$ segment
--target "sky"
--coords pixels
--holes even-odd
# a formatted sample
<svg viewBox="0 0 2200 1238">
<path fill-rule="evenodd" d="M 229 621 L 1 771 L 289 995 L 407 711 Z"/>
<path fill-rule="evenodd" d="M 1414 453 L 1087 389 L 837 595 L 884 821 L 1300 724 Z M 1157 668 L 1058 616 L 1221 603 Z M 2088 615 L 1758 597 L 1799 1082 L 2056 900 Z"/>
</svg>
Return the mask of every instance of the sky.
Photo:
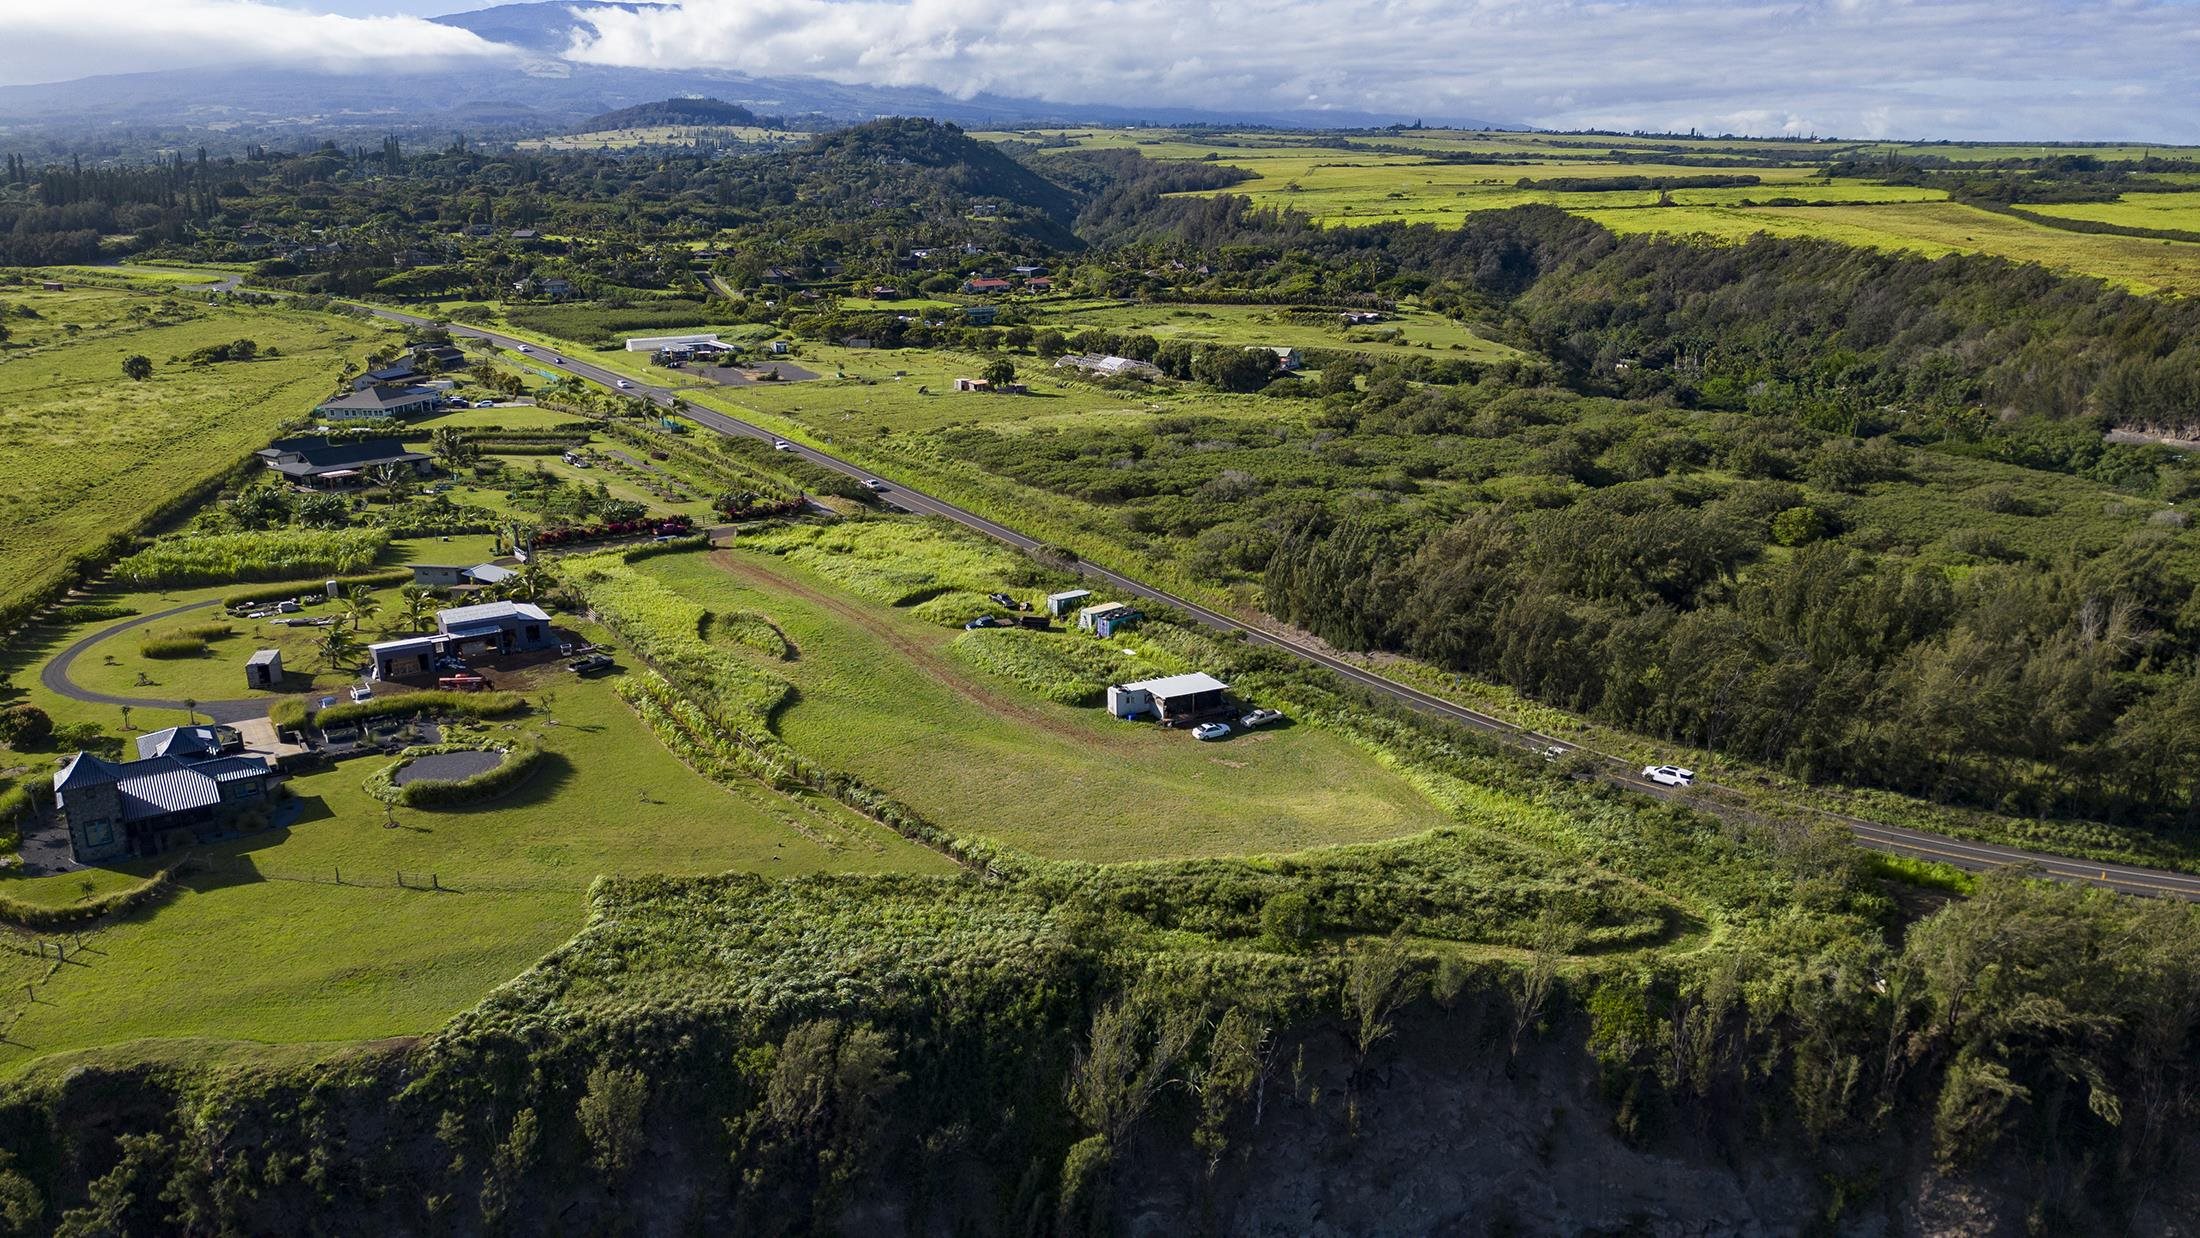
<svg viewBox="0 0 2200 1238">
<path fill-rule="evenodd" d="M 592 64 L 815 75 L 846 83 L 932 86 L 963 97 L 981 91 L 1056 101 L 1274 111 L 1344 109 L 1438 119 L 1474 118 L 1544 127 L 1904 138 L 2111 140 L 2200 143 L 2200 0 L 1214 0 L 684 0 L 643 14 L 573 5 L 588 23 L 562 58 Z M 421 17 L 487 5 L 464 0 L 9 0 L 0 0 L 0 85 L 203 63 L 256 63 L 350 72 L 518 61 L 516 52 Z"/>
</svg>

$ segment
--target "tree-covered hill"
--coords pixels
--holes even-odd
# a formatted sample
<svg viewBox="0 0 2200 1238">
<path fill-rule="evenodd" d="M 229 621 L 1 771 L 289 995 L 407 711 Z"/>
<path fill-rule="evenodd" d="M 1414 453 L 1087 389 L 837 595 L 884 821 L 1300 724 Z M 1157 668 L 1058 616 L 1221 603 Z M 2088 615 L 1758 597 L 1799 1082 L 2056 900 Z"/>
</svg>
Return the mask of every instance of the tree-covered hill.
<svg viewBox="0 0 2200 1238">
<path fill-rule="evenodd" d="M 594 116 L 576 126 L 575 132 L 591 133 L 622 129 L 668 126 L 742 126 L 759 124 L 759 117 L 748 108 L 713 98 L 675 98 L 618 109 Z"/>
</svg>

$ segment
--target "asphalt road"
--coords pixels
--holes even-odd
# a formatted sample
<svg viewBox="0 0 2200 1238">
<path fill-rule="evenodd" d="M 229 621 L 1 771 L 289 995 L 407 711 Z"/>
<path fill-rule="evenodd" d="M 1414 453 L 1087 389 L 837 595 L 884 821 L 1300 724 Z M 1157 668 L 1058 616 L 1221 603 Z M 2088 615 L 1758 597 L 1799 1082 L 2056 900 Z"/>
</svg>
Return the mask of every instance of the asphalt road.
<svg viewBox="0 0 2200 1238">
<path fill-rule="evenodd" d="M 1244 633 L 1249 641 L 1280 650 L 1427 714 L 1559 757 L 1583 751 L 1603 764 L 1603 777 L 1615 784 L 1655 798 L 1703 800 L 1708 809 L 1721 788 L 1700 780 L 1689 790 L 1672 789 L 1644 778 L 1633 764 L 1500 720 L 1388 678 L 1286 634 L 1258 628 L 1103 567 L 1084 562 L 1076 567 L 1083 576 L 1107 584 L 1113 591 L 1170 606 L 1221 632 Z M 1884 853 L 1918 857 L 1977 872 L 2017 864 L 2035 866 L 2045 877 L 2137 895 L 2176 897 L 2200 902 L 2200 875 L 2076 859 L 1980 842 L 1830 812 L 1821 814 L 1847 827 L 1859 846 Z M 879 496 L 888 504 L 908 512 L 941 517 L 1025 551 L 1041 548 L 1040 541 L 919 491 L 892 482 Z M 550 352 L 529 343 L 537 360 L 556 358 L 555 367 L 616 389 L 621 380 L 633 384 L 622 392 L 670 408 L 680 397 L 672 390 L 638 382 L 567 353 Z M 777 442 L 778 435 L 727 415 L 683 402 L 681 416 L 720 433 Z M 860 480 L 874 480 L 876 475 L 830 454 L 795 442 L 789 450 L 806 460 Z M 523 341 L 483 329 L 452 325 L 452 333 L 517 348 Z M 426 319 L 370 306 L 372 313 L 397 321 L 425 325 Z"/>
</svg>

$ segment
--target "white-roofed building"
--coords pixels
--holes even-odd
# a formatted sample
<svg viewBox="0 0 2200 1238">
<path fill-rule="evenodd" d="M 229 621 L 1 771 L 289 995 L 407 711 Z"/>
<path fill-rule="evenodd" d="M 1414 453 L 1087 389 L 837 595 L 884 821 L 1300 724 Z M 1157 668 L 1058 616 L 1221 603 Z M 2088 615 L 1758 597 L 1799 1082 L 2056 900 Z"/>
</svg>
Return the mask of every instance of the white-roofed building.
<svg viewBox="0 0 2200 1238">
<path fill-rule="evenodd" d="M 1107 691 L 1107 707 L 1113 716 L 1126 719 L 1152 715 L 1165 724 L 1194 720 L 1224 711 L 1229 684 L 1203 672 L 1184 674 L 1110 686 Z"/>
</svg>

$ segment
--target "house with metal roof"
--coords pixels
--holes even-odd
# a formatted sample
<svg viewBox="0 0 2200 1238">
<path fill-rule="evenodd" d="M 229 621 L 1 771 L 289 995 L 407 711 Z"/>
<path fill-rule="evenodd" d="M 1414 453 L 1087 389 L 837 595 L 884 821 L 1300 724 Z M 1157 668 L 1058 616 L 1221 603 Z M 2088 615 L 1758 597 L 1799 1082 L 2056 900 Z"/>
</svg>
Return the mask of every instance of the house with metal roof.
<svg viewBox="0 0 2200 1238">
<path fill-rule="evenodd" d="M 394 465 L 424 476 L 433 467 L 430 455 L 406 449 L 398 439 L 386 438 L 340 441 L 314 436 L 281 440 L 255 453 L 267 467 L 293 483 L 319 488 L 338 488 L 365 484 L 377 470 Z"/>
<path fill-rule="evenodd" d="M 313 411 L 318 418 L 330 422 L 364 420 L 391 419 L 439 411 L 447 397 L 444 392 L 424 387 L 396 384 L 377 380 L 374 384 L 317 405 Z M 404 368 L 409 373 L 412 367 L 408 363 Z"/>
<path fill-rule="evenodd" d="M 1166 725 L 1185 723 L 1222 712 L 1226 707 L 1228 684 L 1201 671 L 1111 686 L 1107 690 L 1107 707 L 1112 716 L 1128 719 L 1152 715 Z"/>
<path fill-rule="evenodd" d="M 446 651 L 457 656 L 502 656 L 557 648 L 558 643 L 546 612 L 532 603 L 502 601 L 441 610 L 437 616 L 438 633 L 444 638 Z"/>
<path fill-rule="evenodd" d="M 254 754 L 202 756 L 160 755 L 125 763 L 108 762 L 88 752 L 80 752 L 66 761 L 55 781 L 56 810 L 68 829 L 74 858 L 83 865 L 154 854 L 199 830 L 222 828 L 235 813 L 266 798 L 275 774 L 267 758 Z"/>
<path fill-rule="evenodd" d="M 448 565 L 417 564 L 412 566 L 413 584 L 431 588 L 471 588 L 497 584 L 510 579 L 516 574 L 510 569 L 491 563 L 485 563 L 467 567 Z"/>
</svg>

